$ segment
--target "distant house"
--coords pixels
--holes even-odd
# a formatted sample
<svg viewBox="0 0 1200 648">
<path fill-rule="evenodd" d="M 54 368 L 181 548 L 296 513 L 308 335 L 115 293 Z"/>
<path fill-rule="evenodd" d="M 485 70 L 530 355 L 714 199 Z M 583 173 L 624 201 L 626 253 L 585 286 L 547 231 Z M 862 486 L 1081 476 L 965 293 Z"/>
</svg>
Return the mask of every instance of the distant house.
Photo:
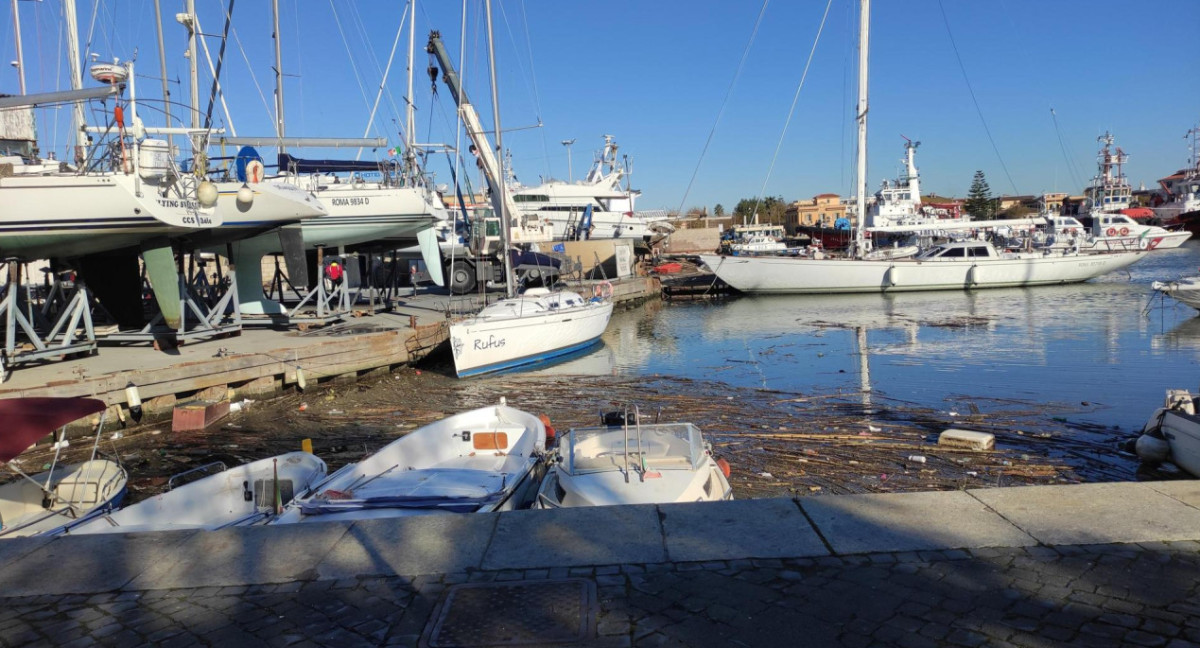
<svg viewBox="0 0 1200 648">
<path fill-rule="evenodd" d="M 839 195 L 834 193 L 823 193 L 815 196 L 810 201 L 795 201 L 786 209 L 784 224 L 788 231 L 794 233 L 800 227 L 833 227 L 838 218 L 848 217 L 853 224 L 854 219 L 853 215 L 847 213 L 847 204 L 843 203 Z"/>
</svg>

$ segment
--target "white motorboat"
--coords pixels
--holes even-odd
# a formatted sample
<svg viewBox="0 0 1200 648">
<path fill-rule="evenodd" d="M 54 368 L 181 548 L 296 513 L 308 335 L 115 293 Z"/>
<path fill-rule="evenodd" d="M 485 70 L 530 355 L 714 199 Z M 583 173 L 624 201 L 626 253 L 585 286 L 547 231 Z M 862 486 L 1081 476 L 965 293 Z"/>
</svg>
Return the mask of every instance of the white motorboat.
<svg viewBox="0 0 1200 648">
<path fill-rule="evenodd" d="M 785 235 L 783 226 L 776 225 L 749 224 L 734 227 L 731 232 L 732 237 L 728 242 L 728 249 L 733 255 L 779 254 L 788 250 L 784 241 Z"/>
<path fill-rule="evenodd" d="M 648 240 L 652 233 L 650 222 L 634 212 L 634 204 L 640 192 L 621 185 L 623 179 L 628 179 L 628 171 L 617 158 L 618 145 L 612 135 L 604 135 L 605 143 L 583 181 L 570 181 L 550 180 L 536 186 L 526 187 L 510 182 L 513 201 L 522 217 L 533 215 L 552 226 L 554 240 L 602 239 L 613 238 Z"/>
<path fill-rule="evenodd" d="M 566 507 L 732 500 L 733 496 L 728 479 L 728 464 L 713 457 L 710 445 L 704 441 L 701 431 L 692 423 L 641 423 L 636 408 L 604 416 L 604 426 L 571 429 L 560 440 L 533 506 L 544 509 Z"/>
<path fill-rule="evenodd" d="M 1165 178 L 1159 180 L 1160 185 L 1166 194 L 1168 200 L 1154 210 L 1159 218 L 1167 222 L 1181 222 L 1187 224 L 1194 230 L 1197 226 L 1195 222 L 1200 216 L 1200 125 L 1189 130 L 1186 135 L 1189 140 L 1189 154 L 1188 166 Z"/>
<path fill-rule="evenodd" d="M 1175 281 L 1163 282 L 1156 281 L 1151 284 L 1153 289 L 1193 308 L 1200 310 L 1200 276 L 1181 278 Z"/>
<path fill-rule="evenodd" d="M 1086 228 L 1090 229 L 1091 239 L 1081 249 L 1098 251 L 1140 249 L 1146 250 L 1178 248 L 1191 237 L 1192 233 L 1186 230 L 1169 230 L 1159 226 L 1142 224 L 1125 214 L 1104 212 L 1080 219 L 1080 223 Z"/>
<path fill-rule="evenodd" d="M 213 530 L 228 527 L 263 524 L 277 515 L 296 497 L 303 496 L 313 486 L 325 478 L 327 469 L 324 461 L 308 452 L 293 452 L 230 468 L 219 462 L 200 467 L 173 477 L 169 483 L 169 490 L 117 511 L 102 514 L 71 530 L 71 534 L 114 533 L 184 529 L 200 529 Z M 177 486 L 173 485 L 195 474 L 204 474 L 214 469 L 221 471 Z"/>
<path fill-rule="evenodd" d="M 0 436 L 0 462 L 16 475 L 16 479 L 0 486 L 0 538 L 59 534 L 117 506 L 125 495 L 128 476 L 124 468 L 114 461 L 96 458 L 100 432 L 106 417 L 101 415 L 90 459 L 82 463 L 58 466 L 57 459 L 66 442 L 60 435 L 50 470 L 31 476 L 22 471 L 16 458 L 37 440 L 53 434 L 56 429 L 76 420 L 104 412 L 107 406 L 100 400 L 77 398 L 13 398 L 0 400 L 0 419 L 4 427 L 4 435 Z"/>
<path fill-rule="evenodd" d="M 1142 435 L 1137 439 L 1135 447 L 1139 457 L 1146 463 L 1155 464 L 1168 460 L 1193 476 L 1200 478 L 1200 418 L 1196 414 L 1196 396 L 1185 390 L 1167 390 L 1165 404 L 1154 413 L 1143 429 Z"/>
<path fill-rule="evenodd" d="M 584 349 L 596 343 L 612 318 L 613 306 L 611 284 L 605 282 L 596 287 L 595 296 L 588 298 L 569 290 L 554 291 L 544 288 L 532 288 L 517 296 L 500 300 L 484 308 L 478 314 L 450 325 L 450 338 L 457 375 L 461 378 L 495 372 L 543 362 Z"/>
<path fill-rule="evenodd" d="M 531 498 L 536 486 L 535 471 L 543 464 L 547 426 L 537 416 L 509 407 L 502 398 L 500 404 L 454 415 L 412 431 L 359 462 L 345 466 L 314 487 L 310 495 L 295 500 L 271 524 L 392 517 L 447 513 L 465 513 L 507 510 Z"/>
<path fill-rule="evenodd" d="M 950 242 L 928 249 L 915 257 L 879 260 L 858 258 L 726 257 L 710 254 L 700 255 L 701 260 L 720 278 L 735 289 L 749 293 L 777 293 L 800 294 L 890 292 L 936 290 L 955 290 L 1059 284 L 1081 282 L 1130 265 L 1149 253 L 1145 251 L 1098 254 L 1079 254 L 1068 251 L 1000 252 L 987 241 L 968 240 Z"/>
</svg>

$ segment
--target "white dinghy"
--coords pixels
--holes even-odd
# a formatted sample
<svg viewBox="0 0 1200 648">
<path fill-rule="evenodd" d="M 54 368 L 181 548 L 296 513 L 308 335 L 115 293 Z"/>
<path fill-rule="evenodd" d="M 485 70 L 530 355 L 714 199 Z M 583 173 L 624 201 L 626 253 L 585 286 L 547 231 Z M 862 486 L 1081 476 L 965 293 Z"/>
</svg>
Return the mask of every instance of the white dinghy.
<svg viewBox="0 0 1200 648">
<path fill-rule="evenodd" d="M 1190 307 L 1200 310 L 1200 276 L 1181 278 L 1177 280 L 1166 282 L 1154 281 L 1151 286 L 1155 291 L 1160 292 Z"/>
<path fill-rule="evenodd" d="M 605 426 L 572 429 L 561 439 L 550 468 L 539 490 L 534 507 L 544 509 L 566 507 L 732 500 L 733 496 L 728 479 L 728 463 L 713 458 L 710 445 L 704 441 L 701 431 L 692 423 L 663 423 L 641 424 L 636 407 L 604 416 Z"/>
<path fill-rule="evenodd" d="M 546 426 L 539 417 L 507 406 L 502 398 L 500 404 L 461 413 L 414 430 L 358 463 L 345 466 L 314 487 L 311 494 L 292 503 L 272 524 L 333 520 L 380 518 L 445 513 L 468 513 L 507 510 L 532 497 L 545 452 Z"/>
<path fill-rule="evenodd" d="M 1196 404 L 1197 396 L 1185 390 L 1167 390 L 1164 407 L 1157 409 L 1144 427 L 1142 434 L 1136 441 L 1135 450 L 1141 460 L 1153 466 L 1168 460 L 1194 477 L 1200 478 L 1200 419 L 1197 415 Z"/>
<path fill-rule="evenodd" d="M 213 530 L 229 527 L 264 524 L 281 512 L 286 505 L 326 477 L 327 468 L 324 461 L 308 452 L 293 452 L 226 469 L 222 462 L 208 464 L 175 476 L 169 483 L 169 490 L 117 511 L 101 515 L 72 530 L 72 534 L 111 533 L 181 529 L 200 529 Z M 219 472 L 176 487 L 175 483 L 195 474 L 211 471 L 215 467 Z"/>
<path fill-rule="evenodd" d="M 612 286 L 606 282 L 597 286 L 594 297 L 588 299 L 570 290 L 554 291 L 544 288 L 531 288 L 519 296 L 503 299 L 484 308 L 474 316 L 450 326 L 451 343 L 457 375 L 461 378 L 495 372 L 543 362 L 584 349 L 596 343 L 607 327 L 613 312 Z"/>
<path fill-rule="evenodd" d="M 59 454 L 66 444 L 65 435 L 60 436 L 50 471 L 30 476 L 21 471 L 14 459 L 39 439 L 53 434 L 56 429 L 81 418 L 105 412 L 107 406 L 100 400 L 77 398 L 13 398 L 0 401 L 0 462 L 17 475 L 17 479 L 0 486 L 0 538 L 59 534 L 117 506 L 125 494 L 128 476 L 124 468 L 116 462 L 97 458 L 99 438 L 105 419 L 101 414 L 90 459 L 82 463 L 57 466 Z"/>
</svg>

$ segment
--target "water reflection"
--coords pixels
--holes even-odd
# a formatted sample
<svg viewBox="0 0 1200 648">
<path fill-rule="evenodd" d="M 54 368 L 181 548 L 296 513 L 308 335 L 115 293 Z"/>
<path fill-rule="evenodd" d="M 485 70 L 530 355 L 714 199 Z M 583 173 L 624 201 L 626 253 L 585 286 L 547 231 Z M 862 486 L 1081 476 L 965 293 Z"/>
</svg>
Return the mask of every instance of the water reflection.
<svg viewBox="0 0 1200 648">
<path fill-rule="evenodd" d="M 934 407 L 965 397 L 1013 399 L 1084 409 L 1072 419 L 1129 430 L 1141 425 L 1166 388 L 1195 384 L 1195 366 L 1200 357 L 1200 319 L 1169 304 L 1143 313 L 1152 293 L 1149 282 L 1191 274 L 1200 262 L 1200 245 L 1152 254 L 1127 272 L 1076 285 L 960 292 L 906 293 L 887 295 L 776 296 L 742 297 L 721 301 L 653 305 L 615 314 L 602 351 L 546 372 L 621 375 L 669 374 L 736 385 L 799 392 L 877 393 Z"/>
</svg>

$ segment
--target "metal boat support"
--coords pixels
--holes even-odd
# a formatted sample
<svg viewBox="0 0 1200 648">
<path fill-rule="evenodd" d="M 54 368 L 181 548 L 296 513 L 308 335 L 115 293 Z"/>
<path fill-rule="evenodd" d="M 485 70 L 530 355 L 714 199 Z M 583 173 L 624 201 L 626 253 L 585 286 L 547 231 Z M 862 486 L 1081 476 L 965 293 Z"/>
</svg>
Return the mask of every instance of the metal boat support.
<svg viewBox="0 0 1200 648">
<path fill-rule="evenodd" d="M 95 352 L 97 344 L 91 316 L 88 291 L 82 282 L 76 282 L 70 290 L 56 278 L 54 285 L 40 309 L 34 310 L 33 297 L 27 290 L 22 296 L 21 263 L 12 258 L 2 264 L 7 266 L 7 281 L 0 302 L 0 315 L 5 325 L 4 346 L 0 356 L 0 382 L 5 381 L 14 365 L 57 358 L 70 354 Z M 26 343 L 18 347 L 18 333 L 23 333 Z M 48 318 L 57 313 L 52 325 Z M 68 290 L 73 291 L 70 297 L 66 297 Z M 61 308 L 54 308 L 57 303 Z"/>
</svg>

